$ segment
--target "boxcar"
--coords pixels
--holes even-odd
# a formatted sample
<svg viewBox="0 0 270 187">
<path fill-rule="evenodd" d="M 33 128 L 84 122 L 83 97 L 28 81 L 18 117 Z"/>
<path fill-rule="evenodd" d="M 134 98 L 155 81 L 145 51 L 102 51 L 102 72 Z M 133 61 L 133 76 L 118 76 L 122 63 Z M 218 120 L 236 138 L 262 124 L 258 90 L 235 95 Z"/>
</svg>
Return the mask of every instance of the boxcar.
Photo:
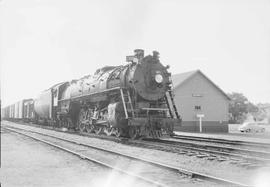
<svg viewBox="0 0 270 187">
<path fill-rule="evenodd" d="M 3 119 L 16 120 L 33 119 L 34 119 L 34 103 L 33 99 L 24 99 L 8 106 L 7 106 L 1 110 L 2 117 Z"/>
<path fill-rule="evenodd" d="M 26 121 L 30 121 L 34 120 L 35 116 L 34 113 L 35 115 L 34 110 L 34 100 L 32 99 L 27 99 L 29 100 L 24 100 L 23 107 L 23 119 Z"/>
<path fill-rule="evenodd" d="M 13 105 L 10 105 L 9 109 L 10 107 L 10 114 L 9 118 L 12 119 L 16 118 L 15 117 L 15 104 L 11 104 Z"/>
<path fill-rule="evenodd" d="M 23 117 L 23 102 L 25 101 L 22 100 L 17 102 L 13 105 L 15 105 L 15 108 L 14 115 L 15 113 L 14 118 L 17 119 L 22 119 Z"/>
<path fill-rule="evenodd" d="M 8 106 L 6 107 L 1 109 L 1 119 L 9 119 L 10 117 L 10 106 Z"/>
</svg>

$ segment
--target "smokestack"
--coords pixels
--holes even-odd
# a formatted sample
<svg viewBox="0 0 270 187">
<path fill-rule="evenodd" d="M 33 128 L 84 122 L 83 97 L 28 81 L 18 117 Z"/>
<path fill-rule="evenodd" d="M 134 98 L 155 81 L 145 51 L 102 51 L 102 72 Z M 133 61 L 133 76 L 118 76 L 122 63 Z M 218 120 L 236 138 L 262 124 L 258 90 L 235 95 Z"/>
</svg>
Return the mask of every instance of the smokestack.
<svg viewBox="0 0 270 187">
<path fill-rule="evenodd" d="M 136 58 L 140 61 L 143 57 L 144 59 L 144 50 L 140 49 L 135 49 L 134 51 L 135 55 L 133 56 L 138 57 Z"/>
<path fill-rule="evenodd" d="M 158 60 L 159 58 L 159 52 L 157 51 L 153 51 L 153 57 Z"/>
</svg>

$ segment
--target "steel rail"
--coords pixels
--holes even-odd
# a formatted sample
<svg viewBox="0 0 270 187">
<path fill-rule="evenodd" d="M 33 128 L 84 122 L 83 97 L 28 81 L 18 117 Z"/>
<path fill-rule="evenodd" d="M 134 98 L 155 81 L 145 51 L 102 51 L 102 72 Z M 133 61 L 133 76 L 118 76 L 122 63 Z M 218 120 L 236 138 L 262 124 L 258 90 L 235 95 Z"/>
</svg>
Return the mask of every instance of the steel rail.
<svg viewBox="0 0 270 187">
<path fill-rule="evenodd" d="M 157 182 L 146 178 L 135 174 L 130 172 L 125 171 L 117 167 L 113 166 L 110 165 L 95 159 L 85 155 L 81 153 L 79 153 L 64 147 L 50 142 L 33 136 L 32 135 L 28 135 L 26 134 L 10 128 L 8 127 L 4 127 L 2 126 L 1 128 L 14 132 L 18 134 L 23 135 L 25 136 L 49 145 L 64 151 L 72 154 L 79 157 L 80 159 L 87 160 L 91 162 L 95 163 L 104 167 L 114 170 L 123 174 L 128 175 L 132 177 L 136 178 L 145 182 L 152 184 L 156 186 L 162 187 L 166 187 L 168 185 L 162 184 Z M 60 140 L 62 139 L 53 136 L 49 136 L 49 137 L 53 137 Z M 37 134 L 42 134 L 43 136 L 47 136 L 47 135 L 40 133 Z M 30 132 L 28 130 L 20 129 L 21 130 L 22 130 Z M 77 143 L 75 144 L 82 145 L 84 144 Z M 63 139 L 63 141 L 67 141 L 65 140 Z M 70 143 L 73 141 L 69 141 Z M 18 127 L 17 129 L 19 129 Z M 33 133 L 35 133 L 34 131 Z"/>
<path fill-rule="evenodd" d="M 270 148 L 270 143 L 256 142 L 247 141 L 235 140 L 222 139 L 218 138 L 202 137 L 195 136 L 181 135 L 173 135 L 172 138 L 175 139 L 187 140 L 198 141 L 202 141 L 214 143 L 220 143 L 232 145 L 250 146 L 256 147 L 260 146 L 261 147 L 266 147 Z"/>
<path fill-rule="evenodd" d="M 218 146 L 207 145 L 203 144 L 189 143 L 176 141 L 166 140 L 149 140 L 149 139 L 144 141 L 154 143 L 159 143 L 164 145 L 168 145 L 172 147 L 172 146 L 176 148 L 182 148 L 196 151 L 222 155 L 231 156 L 239 158 L 243 158 L 251 161 L 262 162 L 270 162 L 270 157 L 268 158 L 264 158 L 256 156 L 252 156 L 249 154 L 253 153 L 257 153 L 264 154 L 264 152 L 254 152 L 250 150 L 241 149 L 224 147 Z M 229 152 L 228 151 L 239 152 L 244 152 L 249 155 L 246 155 Z M 223 151 L 213 150 L 214 149 L 223 149 L 227 150 L 227 151 Z M 267 156 L 268 154 L 270 155 L 270 153 L 266 152 Z M 198 147 L 193 147 L 196 146 Z"/>
<path fill-rule="evenodd" d="M 182 142 L 171 140 L 167 140 L 165 141 L 170 141 L 172 143 L 177 143 L 186 144 L 194 146 L 200 146 L 208 148 L 218 149 L 222 149 L 228 151 L 234 151 L 244 153 L 249 155 L 252 154 L 260 155 L 263 159 L 265 157 L 270 158 L 270 152 L 265 151 L 261 151 L 249 149 L 234 147 L 221 145 L 221 146 L 216 145 L 212 145 L 206 144 L 200 142 L 200 143 L 183 142 Z M 270 161 L 270 159 L 265 159 L 267 162 L 267 160 Z M 259 156 L 257 157 L 260 158 Z"/>
<path fill-rule="evenodd" d="M 117 155 L 126 157 L 131 159 L 150 164 L 167 169 L 168 170 L 172 171 L 189 176 L 192 178 L 196 178 L 221 184 L 237 186 L 248 186 L 248 185 L 233 181 L 217 177 L 202 173 L 193 171 L 178 167 L 172 166 L 162 163 L 160 163 L 143 158 L 140 158 L 125 154 L 115 151 L 105 149 L 95 146 L 87 144 L 80 143 L 70 140 L 63 138 L 58 137 L 51 135 L 49 135 L 42 133 L 34 131 L 22 129 L 20 128 L 12 127 L 10 128 L 15 128 L 21 130 L 43 135 L 44 136 L 52 137 L 58 139 L 72 143 L 83 146 L 98 150 L 105 151 L 109 153 L 115 154 Z"/>
</svg>

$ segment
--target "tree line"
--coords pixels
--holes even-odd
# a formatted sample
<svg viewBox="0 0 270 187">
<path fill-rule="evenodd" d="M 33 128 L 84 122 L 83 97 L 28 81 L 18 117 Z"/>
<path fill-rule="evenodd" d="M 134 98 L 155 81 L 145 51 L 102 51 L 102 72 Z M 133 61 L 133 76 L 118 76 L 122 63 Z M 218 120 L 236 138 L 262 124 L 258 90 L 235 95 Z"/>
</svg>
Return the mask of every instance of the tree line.
<svg viewBox="0 0 270 187">
<path fill-rule="evenodd" d="M 242 93 L 238 93 L 234 92 L 233 93 L 229 93 L 227 94 L 231 99 L 230 103 L 229 104 L 229 110 L 230 118 L 229 123 L 240 123 L 244 122 L 247 118 L 248 116 L 252 116 L 254 121 L 260 121 L 266 119 L 268 119 L 270 122 L 270 116 L 263 110 L 259 107 L 265 104 L 260 104 L 256 105 L 249 101 L 246 96 L 245 97 Z"/>
</svg>

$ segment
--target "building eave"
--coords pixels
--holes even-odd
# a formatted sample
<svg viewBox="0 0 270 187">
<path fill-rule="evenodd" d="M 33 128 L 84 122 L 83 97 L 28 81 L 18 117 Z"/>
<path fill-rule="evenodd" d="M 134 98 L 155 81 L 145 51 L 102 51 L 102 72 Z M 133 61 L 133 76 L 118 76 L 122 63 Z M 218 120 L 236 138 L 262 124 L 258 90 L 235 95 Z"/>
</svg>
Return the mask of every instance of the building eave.
<svg viewBox="0 0 270 187">
<path fill-rule="evenodd" d="M 221 93 L 224 97 L 230 101 L 231 101 L 231 98 L 220 88 L 212 81 L 204 74 L 199 70 L 197 70 L 189 76 L 183 81 L 180 84 L 176 85 L 175 84 L 174 90 L 177 89 L 185 84 L 195 76 L 195 75 L 200 74 L 209 82 Z"/>
</svg>

